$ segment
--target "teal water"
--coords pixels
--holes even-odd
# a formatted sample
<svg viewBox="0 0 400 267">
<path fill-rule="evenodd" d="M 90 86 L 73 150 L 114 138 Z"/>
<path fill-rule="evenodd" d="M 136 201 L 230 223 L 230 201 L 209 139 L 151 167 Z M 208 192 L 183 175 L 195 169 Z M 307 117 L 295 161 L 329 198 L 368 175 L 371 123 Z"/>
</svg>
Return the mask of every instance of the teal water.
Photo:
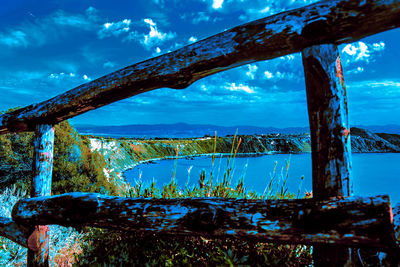
<svg viewBox="0 0 400 267">
<path fill-rule="evenodd" d="M 287 187 L 289 192 L 301 195 L 312 190 L 311 177 L 311 154 L 306 153 L 304 154 L 277 154 L 252 157 L 238 157 L 233 161 L 232 184 L 235 185 L 240 178 L 244 176 L 245 187 L 249 190 L 253 190 L 261 194 L 264 192 L 272 177 L 274 177 L 275 185 L 281 178 L 281 184 L 286 174 L 286 162 L 290 162 L 287 174 Z M 363 154 L 352 154 L 353 166 L 353 185 L 354 195 L 368 196 L 382 194 L 389 194 L 393 204 L 400 202 L 400 153 L 363 153 Z M 218 181 L 222 181 L 227 164 L 227 158 L 218 156 L 212 167 L 212 158 L 207 156 L 190 158 L 182 158 L 177 160 L 164 160 L 156 161 L 139 165 L 133 169 L 126 171 L 125 176 L 128 181 L 132 183 L 138 180 L 145 182 L 150 182 L 155 180 L 158 186 L 170 182 L 175 169 L 175 179 L 182 188 L 186 184 L 192 185 L 198 182 L 202 170 L 206 171 L 206 178 L 210 178 L 210 171 L 213 170 L 213 176 Z M 304 175 L 304 180 L 300 179 Z"/>
</svg>

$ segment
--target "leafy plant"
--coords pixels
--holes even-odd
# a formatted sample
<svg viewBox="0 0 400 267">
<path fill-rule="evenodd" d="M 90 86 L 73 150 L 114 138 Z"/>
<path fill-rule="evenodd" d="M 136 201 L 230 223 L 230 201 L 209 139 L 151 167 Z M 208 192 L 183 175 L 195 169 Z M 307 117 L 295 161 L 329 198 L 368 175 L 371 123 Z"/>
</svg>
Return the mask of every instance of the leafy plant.
<svg viewBox="0 0 400 267">
<path fill-rule="evenodd" d="M 58 194 L 75 191 L 90 192 L 97 192 L 106 194 L 117 195 L 119 191 L 118 186 L 111 181 L 105 176 L 104 171 L 106 164 L 104 158 L 100 153 L 91 151 L 89 147 L 89 140 L 85 137 L 79 135 L 69 123 L 68 121 L 64 121 L 55 126 L 54 156 L 52 186 L 52 194 Z M 30 181 L 32 173 L 33 155 L 33 133 L 27 133 L 16 133 L 0 135 L 0 189 L 4 188 L 16 183 L 18 187 L 30 193 Z"/>
</svg>

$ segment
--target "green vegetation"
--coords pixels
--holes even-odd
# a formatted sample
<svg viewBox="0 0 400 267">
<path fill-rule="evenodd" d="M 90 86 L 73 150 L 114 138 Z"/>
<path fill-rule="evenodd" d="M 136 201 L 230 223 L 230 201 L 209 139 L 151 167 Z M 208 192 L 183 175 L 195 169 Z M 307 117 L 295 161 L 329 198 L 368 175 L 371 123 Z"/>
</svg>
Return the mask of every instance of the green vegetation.
<svg viewBox="0 0 400 267">
<path fill-rule="evenodd" d="M 310 247 L 299 245 L 277 245 L 265 243 L 246 241 L 234 238 L 230 239 L 210 239 L 199 237 L 161 236 L 151 234 L 115 232 L 93 229 L 91 235 L 88 235 L 87 246 L 83 248 L 83 252 L 77 259 L 77 266 L 307 266 L 312 263 L 311 256 Z"/>
<path fill-rule="evenodd" d="M 55 225 L 51 230 L 52 239 L 51 266 L 75 264 L 79 266 L 93 265 L 98 266 L 134 266 L 138 265 L 155 266 L 163 265 L 168 266 L 176 265 L 195 266 L 211 265 L 234 266 L 240 265 L 303 266 L 311 264 L 310 247 L 297 245 L 275 245 L 232 238 L 228 239 L 210 239 L 201 237 L 163 236 L 146 233 L 128 233 L 120 231 L 111 231 L 85 227 L 81 232 Z M 274 178 L 279 183 L 271 183 L 262 196 L 252 192 L 246 192 L 243 179 L 237 184 L 232 186 L 231 175 L 236 155 L 240 150 L 242 140 L 235 137 L 226 144 L 218 137 L 206 139 L 199 153 L 215 153 L 222 149 L 230 154 L 223 181 L 215 184 L 212 172 L 208 178 L 204 172 L 200 177 L 197 185 L 179 188 L 173 176 L 170 183 L 160 188 L 153 183 L 147 185 L 140 183 L 131 186 L 125 183 L 119 183 L 115 173 L 107 176 L 103 172 L 108 163 L 100 153 L 89 151 L 89 138 L 80 136 L 66 121 L 56 126 L 55 152 L 52 189 L 54 194 L 74 191 L 93 192 L 134 197 L 160 197 L 164 198 L 193 197 L 260 198 L 284 198 L 293 197 L 282 188 L 288 175 L 277 174 Z M 9 134 L 0 136 L 0 156 L 1 166 L 6 166 L 0 174 L 3 190 L 0 200 L 5 208 L 1 216 L 9 217 L 11 208 L 18 199 L 25 196 L 24 191 L 28 193 L 33 151 L 32 144 L 33 133 L 23 133 L 19 134 Z M 186 140 L 187 144 L 181 144 L 177 147 L 175 142 L 158 145 L 141 144 L 136 147 L 131 144 L 126 148 L 132 153 L 137 153 L 138 158 L 142 159 L 167 152 L 172 156 L 178 156 L 188 152 L 191 140 Z M 0 236 L 0 265 L 12 264 L 16 266 L 25 264 L 27 250 Z M 12 190 L 6 188 L 16 181 Z"/>
<path fill-rule="evenodd" d="M 83 243 L 83 252 L 77 259 L 77 266 L 89 266 L 93 265 L 108 266 L 306 266 L 312 264 L 311 247 L 300 245 L 280 245 L 244 240 L 237 238 L 213 239 L 202 237 L 166 236 L 149 233 L 128 233 L 120 231 L 103 230 L 91 228 L 88 231 Z M 200 178 L 198 184 L 191 187 L 179 188 L 172 177 L 170 184 L 164 185 L 161 190 L 154 182 L 145 187 L 142 183 L 138 183 L 127 192 L 129 197 L 153 197 L 174 198 L 197 197 L 258 198 L 265 198 L 267 194 L 259 195 L 254 192 L 247 192 L 243 185 L 243 180 L 231 187 L 229 178 L 220 183 L 212 183 L 211 178 Z M 288 194 L 282 196 L 280 187 L 272 187 L 269 193 L 272 198 L 287 198 L 292 196 Z"/>
<path fill-rule="evenodd" d="M 70 125 L 67 121 L 65 121 L 56 126 L 55 133 L 54 163 L 53 180 L 52 189 L 54 194 L 59 193 L 78 191 L 85 192 L 94 192 L 115 195 L 118 190 L 115 185 L 108 181 L 103 170 L 106 164 L 105 160 L 99 152 L 91 152 L 88 143 L 88 139 L 78 134 Z"/>
<path fill-rule="evenodd" d="M 55 134 L 54 157 L 52 187 L 52 194 L 58 194 L 75 191 L 88 192 L 95 192 L 116 195 L 119 190 L 117 186 L 108 180 L 103 171 L 106 163 L 102 155 L 97 152 L 91 152 L 89 147 L 87 138 L 79 135 L 67 121 L 65 121 L 55 126 Z M 32 172 L 33 154 L 33 133 L 22 133 L 14 134 L 0 135 L 0 163 L 2 167 L 0 170 L 0 187 L 5 188 L 14 183 L 17 183 L 18 187 L 30 193 L 30 181 Z"/>
</svg>

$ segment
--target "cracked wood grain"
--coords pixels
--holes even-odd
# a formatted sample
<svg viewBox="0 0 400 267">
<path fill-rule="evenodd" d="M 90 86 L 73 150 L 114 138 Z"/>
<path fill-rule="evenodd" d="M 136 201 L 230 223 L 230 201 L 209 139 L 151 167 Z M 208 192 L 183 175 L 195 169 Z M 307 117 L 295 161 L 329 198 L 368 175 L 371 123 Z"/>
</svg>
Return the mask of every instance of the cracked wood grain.
<svg viewBox="0 0 400 267">
<path fill-rule="evenodd" d="M 288 200 L 259 200 L 208 198 L 180 199 L 159 199 L 127 198 L 107 196 L 91 193 L 69 193 L 56 196 L 42 197 L 20 200 L 14 207 L 12 214 L 13 220 L 22 225 L 53 224 L 78 227 L 85 226 L 90 226 L 133 231 L 146 231 L 163 234 L 196 235 L 215 237 L 225 237 L 229 236 L 268 242 L 304 244 L 329 244 L 334 243 L 348 246 L 369 247 L 376 247 L 380 249 L 386 249 L 392 246 L 394 241 L 393 220 L 390 202 L 388 196 L 364 197 L 353 197 L 320 201 L 310 199 Z"/>
<path fill-rule="evenodd" d="M 40 124 L 35 127 L 34 144 L 34 154 L 33 171 L 31 193 L 31 197 L 37 197 L 50 196 L 51 194 L 52 173 L 53 167 L 54 133 L 54 129 L 53 125 Z M 28 266 L 49 266 L 49 229 L 47 225 L 37 224 L 35 225 L 31 225 L 34 230 L 28 238 L 27 240 L 28 248 L 28 256 L 27 260 Z"/>
<path fill-rule="evenodd" d="M 314 199 L 322 200 L 340 196 L 350 196 L 352 188 L 351 182 L 351 154 L 350 131 L 348 119 L 347 97 L 339 54 L 337 46 L 333 44 L 324 44 L 306 48 L 302 52 L 304 70 L 306 86 L 308 110 L 311 136 L 312 160 L 312 174 L 313 196 Z M 327 246 L 315 246 L 313 251 L 315 266 L 345 266 L 349 258 L 349 249 L 344 247 L 332 246 Z"/>
</svg>

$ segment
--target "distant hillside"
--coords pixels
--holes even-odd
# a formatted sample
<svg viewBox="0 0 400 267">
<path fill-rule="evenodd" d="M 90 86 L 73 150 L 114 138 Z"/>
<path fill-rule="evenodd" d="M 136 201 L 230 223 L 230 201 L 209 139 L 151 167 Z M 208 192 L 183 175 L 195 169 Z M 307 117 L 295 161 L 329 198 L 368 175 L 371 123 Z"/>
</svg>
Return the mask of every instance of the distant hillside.
<svg viewBox="0 0 400 267">
<path fill-rule="evenodd" d="M 160 158 L 172 158 L 176 157 L 177 149 L 180 156 L 192 156 L 213 153 L 214 151 L 218 153 L 230 153 L 234 142 L 233 136 L 213 138 L 214 137 L 177 139 L 143 139 L 127 138 L 119 139 L 104 137 L 89 136 L 91 150 L 100 152 L 109 164 L 108 168 L 113 169 L 120 173 L 134 166 L 139 162 Z M 311 151 L 311 143 L 309 134 L 268 134 L 264 135 L 240 135 L 241 142 L 237 152 L 242 153 L 262 154 L 271 152 L 286 153 L 298 153 Z M 367 130 L 356 128 L 351 128 L 352 134 L 351 141 L 352 151 L 356 153 L 373 153 L 400 152 L 400 135 L 386 134 L 382 137 Z"/>
<path fill-rule="evenodd" d="M 390 125 L 371 125 L 367 126 L 361 125 L 356 126 L 356 127 L 366 129 L 374 133 L 383 133 L 396 134 L 400 134 L 400 125 L 388 124 Z"/>
<path fill-rule="evenodd" d="M 371 131 L 355 127 L 351 127 L 351 134 L 352 152 L 360 153 L 375 152 L 400 152 L 400 135 L 395 134 L 379 133 L 381 134 L 372 133 Z"/>
<path fill-rule="evenodd" d="M 180 138 L 201 137 L 207 135 L 214 135 L 215 131 L 220 136 L 234 135 L 237 132 L 242 135 L 269 134 L 274 133 L 288 134 L 297 133 L 305 133 L 309 132 L 309 127 L 303 127 L 280 128 L 268 127 L 246 126 L 243 125 L 239 126 L 232 126 L 228 127 L 224 126 L 208 125 L 197 125 L 182 123 L 175 124 L 162 124 L 150 125 L 140 124 L 134 125 L 112 126 L 75 125 L 75 127 L 80 134 L 87 135 L 92 135 L 116 137 L 129 137 L 127 138 L 135 137 L 152 138 L 156 137 L 167 138 Z"/>
<path fill-rule="evenodd" d="M 288 128 L 262 127 L 241 125 L 237 126 L 228 126 L 206 125 L 194 124 L 178 123 L 176 124 L 162 124 L 150 125 L 142 124 L 115 126 L 76 125 L 75 127 L 80 134 L 87 135 L 91 135 L 116 137 L 123 137 L 132 138 L 136 137 L 141 138 L 153 138 L 157 137 L 164 138 L 182 138 L 201 137 L 207 135 L 214 135 L 215 131 L 220 136 L 234 135 L 236 131 L 241 135 L 249 135 L 272 134 L 276 133 L 285 134 L 295 134 L 308 133 L 310 132 L 309 127 L 292 127 Z M 358 128 L 365 129 L 374 133 L 400 134 L 400 125 L 387 125 L 385 126 L 355 126 Z"/>
</svg>

